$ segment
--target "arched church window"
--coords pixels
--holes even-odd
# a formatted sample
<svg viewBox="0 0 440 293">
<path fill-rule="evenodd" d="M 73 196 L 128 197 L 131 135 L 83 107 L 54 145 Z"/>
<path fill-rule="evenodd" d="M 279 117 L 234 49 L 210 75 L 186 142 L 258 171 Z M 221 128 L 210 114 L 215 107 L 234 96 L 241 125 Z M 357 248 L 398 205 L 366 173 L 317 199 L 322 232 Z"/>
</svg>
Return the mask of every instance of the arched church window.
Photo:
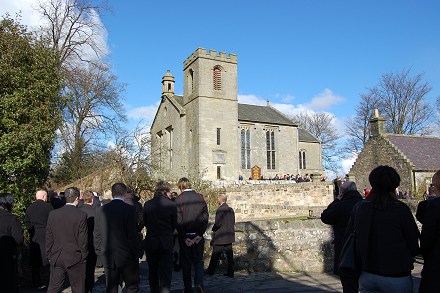
<svg viewBox="0 0 440 293">
<path fill-rule="evenodd" d="M 267 161 L 267 169 L 274 169 L 276 168 L 275 159 L 276 155 L 275 148 L 275 134 L 273 130 L 274 129 L 267 129 L 266 132 L 266 141 Z"/>
<path fill-rule="evenodd" d="M 221 90 L 222 88 L 222 81 L 221 76 L 222 70 L 221 66 L 218 66 L 218 65 L 214 67 L 213 72 L 213 86 L 214 90 Z"/>
<path fill-rule="evenodd" d="M 250 159 L 251 159 L 250 152 L 250 132 L 249 128 L 242 128 L 241 131 L 241 168 L 244 169 L 249 169 L 251 168 L 251 164 Z"/>
<path fill-rule="evenodd" d="M 300 169 L 304 169 L 308 168 L 306 166 L 306 152 L 305 150 L 301 150 L 300 152 L 299 150 L 299 167 Z"/>
</svg>

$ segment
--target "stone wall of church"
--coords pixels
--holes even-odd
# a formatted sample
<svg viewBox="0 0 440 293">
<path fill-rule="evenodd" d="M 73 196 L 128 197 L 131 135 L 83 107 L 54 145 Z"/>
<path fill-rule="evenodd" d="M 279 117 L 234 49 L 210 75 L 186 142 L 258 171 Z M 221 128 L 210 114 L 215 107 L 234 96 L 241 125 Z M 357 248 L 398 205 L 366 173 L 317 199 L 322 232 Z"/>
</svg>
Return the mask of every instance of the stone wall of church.
<svg viewBox="0 0 440 293">
<path fill-rule="evenodd" d="M 299 170 L 300 174 L 304 175 L 305 174 L 316 174 L 314 173 L 322 174 L 324 171 L 322 167 L 322 163 L 321 144 L 319 143 L 313 143 L 299 142 L 298 145 L 298 150 L 305 150 L 306 152 L 306 168 L 303 170 Z M 299 158 L 299 154 L 297 154 L 298 160 Z"/>
<path fill-rule="evenodd" d="M 295 220 L 283 219 L 281 220 L 269 220 L 257 221 L 237 222 L 235 226 L 236 233 L 235 237 L 236 241 L 233 245 L 234 254 L 235 270 L 257 271 L 300 272 L 323 272 L 332 270 L 333 259 L 332 231 L 331 226 L 323 224 L 319 219 Z M 205 236 L 207 240 L 205 243 L 205 267 L 208 265 L 212 248 L 208 245 L 211 238 L 211 225 L 210 225 Z M 225 264 L 220 264 L 221 268 Z"/>
<path fill-rule="evenodd" d="M 267 180 L 259 181 L 235 181 L 235 183 L 229 183 L 221 188 L 225 191 L 228 197 L 228 203 L 235 211 L 237 221 L 242 220 L 258 219 L 281 218 L 304 217 L 319 217 L 322 210 L 333 201 L 333 184 L 330 182 L 315 182 L 293 183 L 290 181 L 271 181 Z"/>
<path fill-rule="evenodd" d="M 401 183 L 399 189 L 402 191 L 409 191 L 411 194 L 413 189 L 412 184 L 412 174 L 410 162 L 391 142 L 386 139 L 386 137 L 381 136 L 379 137 L 370 139 L 365 145 L 363 150 L 358 156 L 356 161 L 349 172 L 349 174 L 355 176 L 355 180 L 359 189 L 360 190 L 371 187 L 368 180 L 368 176 L 373 169 L 379 165 L 387 165 L 396 169 L 401 178 Z"/>
<path fill-rule="evenodd" d="M 241 127 L 246 127 L 250 129 L 251 137 L 251 156 L 250 160 L 251 164 L 251 168 L 257 166 L 261 168 L 261 174 L 265 178 L 273 178 L 277 173 L 280 177 L 285 174 L 294 174 L 298 173 L 298 166 L 297 145 L 298 133 L 296 128 L 291 126 L 284 126 L 280 125 L 274 126 L 261 123 L 247 123 L 241 122 L 237 134 L 238 141 L 240 144 L 240 133 Z M 275 141 L 275 169 L 267 169 L 267 162 L 266 131 L 274 131 Z M 240 160 L 239 170 L 241 170 L 241 175 L 245 178 L 251 178 L 251 169 L 241 169 L 241 157 L 239 153 L 237 159 Z M 233 179 L 238 178 L 239 173 L 237 174 Z"/>
</svg>

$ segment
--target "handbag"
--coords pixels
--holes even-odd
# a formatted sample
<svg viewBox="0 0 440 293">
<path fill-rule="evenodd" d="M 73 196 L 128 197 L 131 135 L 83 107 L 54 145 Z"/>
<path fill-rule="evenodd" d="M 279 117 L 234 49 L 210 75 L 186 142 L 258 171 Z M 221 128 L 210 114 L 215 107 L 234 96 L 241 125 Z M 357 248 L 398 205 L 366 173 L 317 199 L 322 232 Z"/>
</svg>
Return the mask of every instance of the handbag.
<svg viewBox="0 0 440 293">
<path fill-rule="evenodd" d="M 349 236 L 345 242 L 341 251 L 339 259 L 339 270 L 342 271 L 348 271 L 346 270 L 352 271 L 359 272 L 360 270 L 359 260 L 357 256 L 356 247 L 356 231 L 353 231 Z"/>
<path fill-rule="evenodd" d="M 339 268 L 338 266 L 340 272 L 359 273 L 361 270 L 360 259 L 357 253 L 356 246 L 356 225 L 357 221 L 356 221 L 358 209 L 360 205 L 356 209 L 354 220 L 354 229 L 352 233 L 348 237 L 345 242 L 340 253 L 339 260 Z"/>
</svg>

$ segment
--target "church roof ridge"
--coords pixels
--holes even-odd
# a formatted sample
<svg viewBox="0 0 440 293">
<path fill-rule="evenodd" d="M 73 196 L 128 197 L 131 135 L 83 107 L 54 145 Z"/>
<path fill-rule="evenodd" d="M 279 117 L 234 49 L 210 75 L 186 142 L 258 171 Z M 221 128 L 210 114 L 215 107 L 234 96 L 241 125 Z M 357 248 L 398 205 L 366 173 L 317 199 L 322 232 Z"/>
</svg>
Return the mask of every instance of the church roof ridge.
<svg viewBox="0 0 440 293">
<path fill-rule="evenodd" d="M 238 103 L 238 120 L 241 121 L 257 122 L 283 125 L 294 126 L 298 126 L 294 122 L 285 115 L 276 109 L 270 106 L 264 106 L 245 104 Z"/>
</svg>

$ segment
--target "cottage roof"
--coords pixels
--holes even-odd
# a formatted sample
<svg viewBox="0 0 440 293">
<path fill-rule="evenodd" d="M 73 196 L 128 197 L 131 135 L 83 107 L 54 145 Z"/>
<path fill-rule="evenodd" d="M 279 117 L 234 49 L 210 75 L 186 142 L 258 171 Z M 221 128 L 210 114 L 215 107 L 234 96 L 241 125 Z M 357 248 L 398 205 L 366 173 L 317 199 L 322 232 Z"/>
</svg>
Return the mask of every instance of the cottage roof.
<svg viewBox="0 0 440 293">
<path fill-rule="evenodd" d="M 385 137 L 398 148 L 414 165 L 415 170 L 421 170 L 432 171 L 440 169 L 440 138 L 438 137 L 417 136 L 401 135 L 393 135 L 389 134 Z"/>
<path fill-rule="evenodd" d="M 254 122 L 275 124 L 291 126 L 297 126 L 293 121 L 283 114 L 277 110 L 272 107 L 268 106 L 260 106 L 244 104 L 238 104 L 238 121 L 245 121 Z"/>
<path fill-rule="evenodd" d="M 307 142 L 318 143 L 320 142 L 316 137 L 306 130 L 301 128 L 298 128 L 298 140 L 302 142 Z"/>
</svg>

